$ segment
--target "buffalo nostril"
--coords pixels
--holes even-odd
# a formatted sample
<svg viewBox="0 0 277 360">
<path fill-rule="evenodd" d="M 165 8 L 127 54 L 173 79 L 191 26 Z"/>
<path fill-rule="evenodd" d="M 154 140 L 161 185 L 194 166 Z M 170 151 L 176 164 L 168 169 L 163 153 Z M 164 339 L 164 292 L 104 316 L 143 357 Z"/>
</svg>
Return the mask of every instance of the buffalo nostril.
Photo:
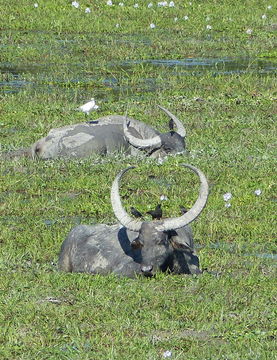
<svg viewBox="0 0 277 360">
<path fill-rule="evenodd" d="M 153 266 L 151 265 L 142 265 L 141 267 L 141 271 L 144 273 L 151 273 L 153 269 Z"/>
<path fill-rule="evenodd" d="M 36 145 L 34 152 L 35 150 L 35 154 L 38 154 L 39 153 L 41 149 L 39 145 Z"/>
</svg>

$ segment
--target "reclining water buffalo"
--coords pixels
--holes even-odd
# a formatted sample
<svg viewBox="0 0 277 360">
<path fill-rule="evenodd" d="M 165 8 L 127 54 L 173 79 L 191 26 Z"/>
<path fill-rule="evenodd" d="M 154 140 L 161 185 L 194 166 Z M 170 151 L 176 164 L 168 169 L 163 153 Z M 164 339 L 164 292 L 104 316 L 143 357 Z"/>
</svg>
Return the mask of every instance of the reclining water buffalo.
<svg viewBox="0 0 277 360">
<path fill-rule="evenodd" d="M 196 219 L 203 209 L 206 203 L 208 195 L 208 184 L 203 172 L 190 165 L 184 165 L 192 170 L 199 176 L 201 184 L 198 198 L 192 208 L 180 217 L 160 220 L 142 221 L 129 216 L 122 205 L 119 193 L 119 182 L 123 174 L 133 167 L 123 170 L 116 176 L 111 189 L 111 202 L 115 216 L 122 225 L 110 225 L 100 224 L 91 226 L 80 225 L 72 229 L 62 245 L 59 257 L 59 269 L 68 272 L 85 272 L 93 274 L 106 274 L 113 273 L 124 276 L 133 277 L 140 274 L 149 277 L 153 276 L 157 271 L 170 272 L 176 274 L 197 274 L 201 272 L 199 268 L 199 260 L 195 252 L 192 233 L 189 223 Z"/>
<path fill-rule="evenodd" d="M 126 154 L 136 155 L 142 153 L 152 157 L 162 157 L 168 154 L 182 152 L 185 150 L 185 137 L 186 133 L 183 125 L 173 114 L 163 107 L 159 106 L 171 119 L 176 125 L 176 131 L 173 131 L 171 124 L 169 132 L 161 133 L 144 123 L 125 116 L 112 115 L 103 117 L 91 122 L 69 125 L 63 127 L 50 130 L 47 136 L 39 140 L 30 148 L 16 151 L 6 154 L 7 157 L 12 157 L 25 155 L 34 158 L 46 159 L 69 158 L 82 158 L 87 157 L 93 154 L 99 154 L 103 155 L 110 154 L 117 152 L 122 152 Z"/>
</svg>

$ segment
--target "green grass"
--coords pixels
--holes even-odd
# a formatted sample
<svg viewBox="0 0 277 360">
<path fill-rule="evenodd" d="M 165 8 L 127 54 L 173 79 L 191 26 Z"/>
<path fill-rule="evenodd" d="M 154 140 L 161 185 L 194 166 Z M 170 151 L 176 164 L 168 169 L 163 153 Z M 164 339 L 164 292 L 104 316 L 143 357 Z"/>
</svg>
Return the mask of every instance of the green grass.
<svg viewBox="0 0 277 360">
<path fill-rule="evenodd" d="M 106 277 L 72 274 L 57 274 L 48 269 L 27 271 L 25 275 L 18 269 L 10 278 L 9 285 L 20 282 L 20 287 L 11 290 L 5 308 L 5 321 L 9 325 L 5 329 L 4 338 L 7 342 L 3 354 L 8 354 L 14 358 L 26 359 L 30 358 L 91 359 L 112 359 L 127 358 L 138 359 L 142 357 L 160 359 L 164 351 L 171 350 L 174 358 L 224 358 L 237 359 L 241 356 L 246 359 L 272 359 L 270 352 L 273 346 L 274 326 L 274 310 L 270 309 L 274 296 L 269 277 L 262 276 L 261 271 L 254 266 L 249 272 L 245 280 L 245 274 L 226 274 L 220 278 L 214 278 L 207 274 L 197 278 L 189 277 L 172 277 L 162 276 L 152 281 L 118 279 L 112 276 Z M 244 293 L 235 289 L 243 287 Z M 20 309 L 24 305 L 24 317 Z M 262 293 L 264 302 L 259 301 Z"/>
<path fill-rule="evenodd" d="M 162 359 L 165 351 L 172 351 L 171 359 L 229 359 L 274 359 L 276 342 L 276 232 L 274 224 L 276 209 L 276 106 L 276 80 L 271 74 L 260 71 L 259 60 L 276 65 L 273 33 L 276 22 L 276 8 L 266 1 L 209 1 L 175 2 L 175 8 L 158 8 L 155 1 L 152 9 L 148 9 L 146 1 L 135 10 L 133 1 L 124 1 L 124 7 L 106 5 L 106 1 L 81 3 L 81 9 L 72 8 L 71 2 L 48 0 L 35 9 L 31 1 L 10 1 L 2 7 L 0 17 L 1 45 L 0 64 L 0 124 L 1 152 L 27 147 L 46 134 L 51 128 L 88 120 L 84 115 L 74 110 L 93 95 L 101 108 L 90 115 L 90 119 L 110 114 L 124 114 L 128 104 L 128 114 L 163 131 L 167 128 L 167 118 L 155 105 L 160 104 L 172 111 L 186 125 L 188 154 L 169 158 L 161 166 L 154 161 L 121 156 L 102 158 L 96 156 L 83 160 L 33 161 L 23 158 L 15 160 L 0 159 L 1 182 L 0 187 L 0 270 L 1 274 L 0 359 Z M 58 273 L 56 266 L 60 245 L 75 224 L 115 223 L 108 192 L 115 175 L 129 164 L 137 166 L 122 179 L 121 192 L 127 209 L 134 206 L 144 213 L 156 206 L 163 194 L 169 198 L 162 203 L 165 216 L 179 216 L 179 205 L 190 207 L 197 197 L 198 187 L 197 177 L 180 165 L 189 163 L 200 168 L 209 179 L 210 191 L 208 203 L 202 214 L 192 225 L 202 268 L 207 268 L 210 272 L 197 277 L 159 274 L 154 280 Z M 145 62 L 123 66 L 123 61 L 158 59 L 173 60 L 202 57 L 220 59 L 226 56 L 250 61 L 243 73 L 227 73 L 220 69 L 205 70 L 200 66 L 193 71 L 180 67 L 158 66 Z M 231 207 L 225 207 L 223 194 L 232 192 Z M 21 88 L 15 89 L 14 82 L 24 82 Z M 88 5 L 93 13 L 83 14 Z M 254 194 L 257 188 L 262 190 L 260 197 Z M 155 23 L 156 29 L 149 29 L 149 23 Z M 248 28 L 254 30 L 250 36 L 246 32 Z M 189 20 L 180 19 L 187 14 Z"/>
<path fill-rule="evenodd" d="M 133 8 L 134 1 L 125 1 L 125 7 L 118 6 L 116 1 L 114 6 L 107 6 L 105 1 L 84 4 L 80 1 L 80 9 L 73 8 L 70 1 L 51 1 L 39 3 L 39 8 L 34 8 L 33 3 L 25 0 L 20 2 L 10 1 L 2 10 L 0 19 L 2 34 L 2 43 L 10 45 L 0 49 L 3 56 L 15 63 L 35 63 L 42 62 L 62 64 L 77 57 L 82 63 L 95 61 L 99 62 L 114 61 L 118 59 L 149 58 L 167 58 L 176 59 L 185 57 L 206 56 L 217 54 L 224 56 L 270 54 L 274 55 L 274 33 L 276 22 L 276 13 L 274 7 L 269 11 L 267 1 L 234 1 L 219 2 L 215 1 L 192 1 L 192 5 L 179 1 L 175 1 L 175 7 L 157 7 L 157 2 L 153 2 L 154 6 L 150 10 L 145 2 L 139 4 L 139 8 Z M 91 14 L 85 14 L 84 10 L 88 5 L 91 10 Z M 251 36 L 246 33 L 247 29 L 253 30 Z M 150 28 L 151 23 L 155 24 L 155 29 Z M 266 19 L 262 19 L 262 15 L 266 15 Z M 184 20 L 184 16 L 188 16 L 188 20 Z M 212 26 L 209 31 L 207 25 Z"/>
</svg>

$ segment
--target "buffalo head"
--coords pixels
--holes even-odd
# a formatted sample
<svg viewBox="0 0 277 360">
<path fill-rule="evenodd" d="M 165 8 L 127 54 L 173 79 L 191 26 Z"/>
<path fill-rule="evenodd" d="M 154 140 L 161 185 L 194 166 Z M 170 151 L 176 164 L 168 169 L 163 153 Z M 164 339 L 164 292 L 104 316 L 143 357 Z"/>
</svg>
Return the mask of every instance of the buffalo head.
<svg viewBox="0 0 277 360">
<path fill-rule="evenodd" d="M 176 273 L 199 273 L 199 265 L 197 256 L 194 255 L 193 242 L 191 230 L 188 224 L 197 218 L 205 206 L 208 196 L 208 184 L 205 175 L 198 169 L 190 165 L 185 164 L 184 166 L 189 168 L 197 174 L 200 180 L 201 184 L 198 198 L 192 208 L 179 217 L 160 220 L 146 221 L 135 219 L 129 216 L 122 205 L 119 192 L 119 182 L 123 174 L 133 167 L 130 167 L 120 172 L 116 177 L 113 183 L 111 191 L 111 201 L 114 213 L 120 223 L 129 230 L 137 232 L 138 234 L 137 238 L 132 241 L 132 248 L 141 250 L 141 260 L 140 269 L 142 274 L 146 276 L 152 276 L 158 271 L 170 271 Z"/>
<path fill-rule="evenodd" d="M 142 139 L 132 135 L 128 129 L 129 124 L 128 123 L 127 116 L 123 124 L 123 128 L 124 134 L 128 142 L 133 146 L 139 149 L 144 149 L 148 152 L 151 157 L 155 157 L 164 156 L 168 154 L 174 154 L 182 152 L 185 150 L 185 141 L 186 131 L 183 125 L 179 119 L 168 110 L 161 106 L 157 106 L 166 113 L 175 124 L 176 126 L 176 131 L 171 130 L 165 133 L 160 133 L 155 136 L 151 138 L 146 139 Z"/>
</svg>

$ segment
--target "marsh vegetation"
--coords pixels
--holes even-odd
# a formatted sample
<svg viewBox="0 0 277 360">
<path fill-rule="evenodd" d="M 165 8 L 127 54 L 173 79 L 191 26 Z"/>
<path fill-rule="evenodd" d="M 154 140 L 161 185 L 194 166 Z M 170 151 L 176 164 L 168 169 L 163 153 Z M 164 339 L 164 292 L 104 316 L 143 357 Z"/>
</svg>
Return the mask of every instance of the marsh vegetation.
<svg viewBox="0 0 277 360">
<path fill-rule="evenodd" d="M 128 115 L 162 130 L 167 128 L 168 118 L 157 109 L 157 103 L 169 109 L 182 120 L 187 130 L 187 154 L 167 158 L 162 165 L 151 159 L 145 160 L 118 155 L 114 157 L 92 157 L 80 160 L 33 161 L 27 158 L 1 159 L 0 233 L 1 311 L 0 358 L 8 359 L 161 359 L 167 356 L 173 359 L 273 359 L 276 340 L 276 249 L 274 224 L 276 209 L 276 58 L 274 31 L 276 27 L 276 8 L 269 1 L 175 1 L 174 6 L 158 6 L 158 1 L 149 2 L 125 0 L 122 7 L 117 0 L 110 5 L 105 1 L 72 3 L 60 0 L 34 3 L 26 0 L 20 2 L 11 0 L 0 9 L 0 119 L 1 153 L 27 147 L 46 134 L 52 128 L 94 119 L 109 114 L 124 115 L 128 105 Z M 122 181 L 121 192 L 126 208 L 135 207 L 144 214 L 161 202 L 164 217 L 180 215 L 180 206 L 190 207 L 196 199 L 198 190 L 197 179 L 179 166 L 183 163 L 190 163 L 203 171 L 209 180 L 210 192 L 207 207 L 192 226 L 202 268 L 210 270 L 199 277 L 162 274 L 150 280 L 58 273 L 56 266 L 60 244 L 75 224 L 115 223 L 110 201 L 110 188 L 115 175 L 130 164 L 138 167 Z M 93 96 L 100 107 L 87 116 L 75 110 Z"/>
</svg>

